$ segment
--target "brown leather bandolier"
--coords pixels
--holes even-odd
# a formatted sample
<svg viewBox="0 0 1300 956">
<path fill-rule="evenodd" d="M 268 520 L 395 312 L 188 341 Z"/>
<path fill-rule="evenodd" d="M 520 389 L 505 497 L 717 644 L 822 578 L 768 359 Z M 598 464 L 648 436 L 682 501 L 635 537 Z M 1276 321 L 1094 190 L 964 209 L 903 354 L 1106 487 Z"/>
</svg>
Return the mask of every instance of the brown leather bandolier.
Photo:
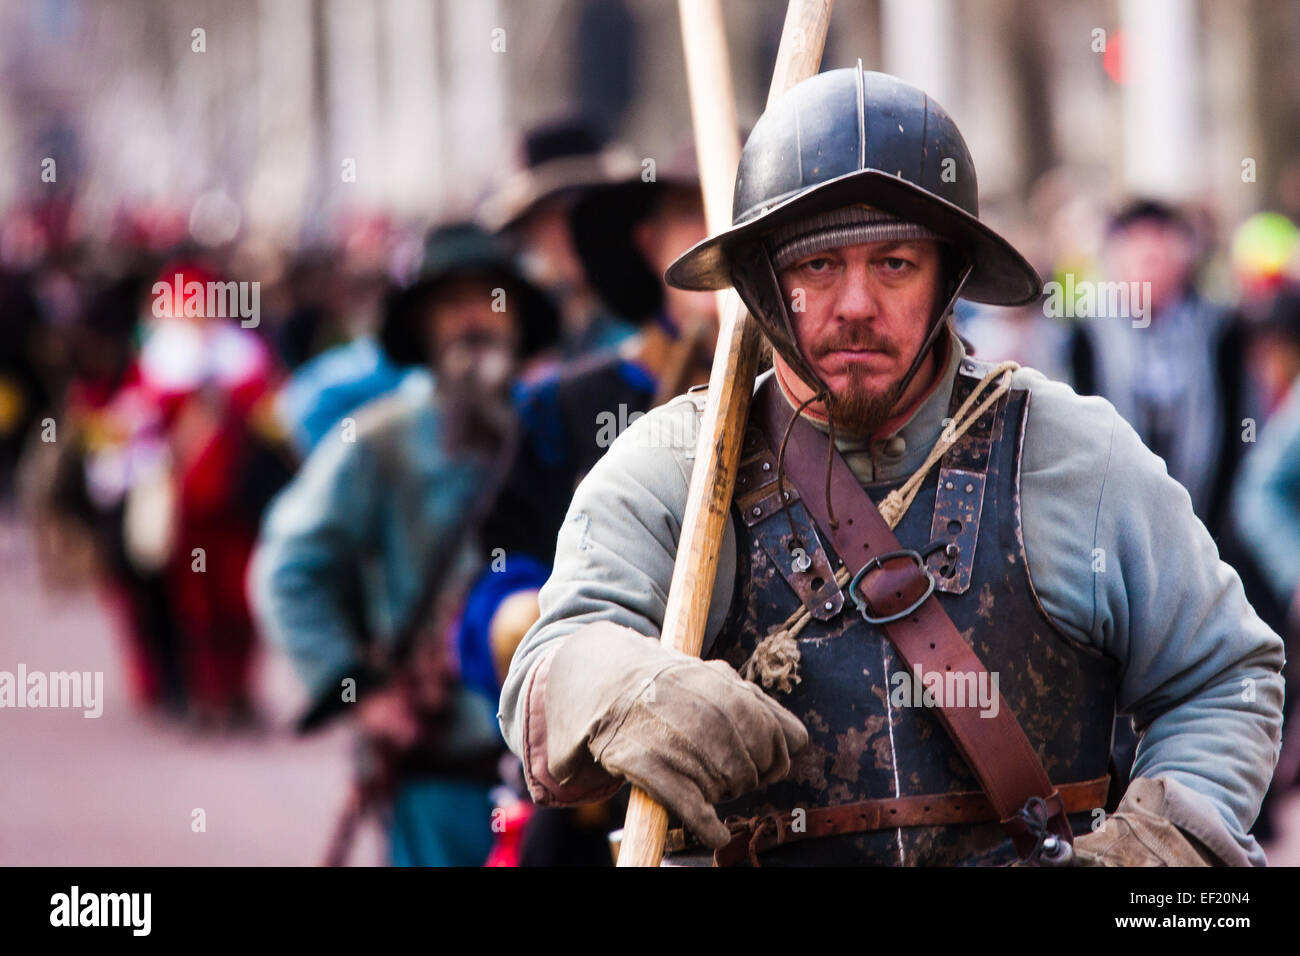
<svg viewBox="0 0 1300 956">
<path fill-rule="evenodd" d="M 908 669 L 987 675 L 985 665 L 965 641 L 934 594 L 935 582 L 923 555 L 903 547 L 838 451 L 831 457 L 830 495 L 840 520 L 831 522 L 825 487 L 828 437 L 801 416 L 792 423 L 784 462 L 786 478 L 853 575 L 848 592 L 865 619 L 881 628 Z M 1101 805 L 1105 795 L 1105 778 L 1069 787 L 1069 799 L 1051 783 L 1048 774 L 1012 710 L 1001 700 L 994 717 L 983 716 L 975 707 L 936 706 L 936 715 L 983 788 L 983 792 L 876 801 L 810 811 L 806 824 L 831 834 L 852 823 L 859 830 L 875 816 L 887 820 L 886 827 L 989 819 L 990 810 L 1009 835 L 1022 859 L 1038 854 L 1050 833 L 1058 852 L 1073 839 L 1067 813 Z M 774 382 L 756 393 L 753 411 L 758 425 L 776 448 L 795 414 Z M 731 857 L 746 833 L 752 845 L 762 837 L 750 827 L 726 851 Z M 772 840 L 777 843 L 779 821 L 771 820 Z"/>
<path fill-rule="evenodd" d="M 898 827 L 947 825 L 985 822 L 999 818 L 984 792 L 970 791 L 958 793 L 917 795 L 878 799 L 728 822 L 733 841 L 715 852 L 714 860 L 717 866 L 732 866 L 748 858 L 752 865 L 758 865 L 757 855 L 780 845 L 799 840 Z M 1110 780 L 1108 775 L 1094 780 L 1065 784 L 1057 788 L 1067 813 L 1085 812 L 1104 804 Z M 665 850 L 671 854 L 699 845 L 685 829 L 670 830 Z"/>
</svg>

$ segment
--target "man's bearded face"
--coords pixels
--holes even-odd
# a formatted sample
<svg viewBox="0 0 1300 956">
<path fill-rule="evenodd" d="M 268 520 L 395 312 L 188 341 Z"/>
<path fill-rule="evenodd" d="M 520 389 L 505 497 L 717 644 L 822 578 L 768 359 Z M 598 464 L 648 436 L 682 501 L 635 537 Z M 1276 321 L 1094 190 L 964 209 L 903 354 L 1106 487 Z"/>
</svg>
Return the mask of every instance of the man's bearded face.
<svg viewBox="0 0 1300 956">
<path fill-rule="evenodd" d="M 843 246 L 810 254 L 782 271 L 779 279 L 791 311 L 797 346 L 831 392 L 830 404 L 836 426 L 865 436 L 874 433 L 890 416 L 901 397 L 904 376 L 925 340 L 943 266 L 936 240 L 902 240 Z"/>
</svg>

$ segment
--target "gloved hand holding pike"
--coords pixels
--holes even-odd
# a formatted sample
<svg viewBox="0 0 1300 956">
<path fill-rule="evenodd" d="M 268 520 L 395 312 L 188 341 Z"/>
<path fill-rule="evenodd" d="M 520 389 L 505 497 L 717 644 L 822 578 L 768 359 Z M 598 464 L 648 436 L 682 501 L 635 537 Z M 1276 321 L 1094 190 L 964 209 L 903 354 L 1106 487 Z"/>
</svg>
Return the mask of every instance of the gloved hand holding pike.
<svg viewBox="0 0 1300 956">
<path fill-rule="evenodd" d="M 791 755 L 807 746 L 808 733 L 794 716 L 721 661 L 704 662 L 668 649 L 626 629 L 601 622 L 566 641 L 550 665 L 548 699 L 556 703 L 547 712 L 548 739 L 554 772 L 563 778 L 580 771 L 594 758 L 607 772 L 635 784 L 673 807 L 709 845 L 724 846 L 731 838 L 711 807 L 787 775 Z"/>
<path fill-rule="evenodd" d="M 672 285 L 706 291 L 734 285 L 774 350 L 773 370 L 758 378 L 708 614 L 702 665 L 677 659 L 651 642 L 661 631 L 692 471 L 703 396 L 693 392 L 653 411 L 623 434 L 578 489 L 559 539 L 554 572 L 540 594 L 541 616 L 515 654 L 497 715 L 538 802 L 560 806 L 603 797 L 630 780 L 679 815 L 688 829 L 669 834 L 673 862 L 706 862 L 696 840 L 718 849 L 719 863 L 926 865 L 1072 862 L 1096 865 L 1264 864 L 1263 852 L 1248 833 L 1273 771 L 1280 744 L 1283 644 L 1257 617 L 1179 485 L 1105 400 L 1084 397 L 1030 369 L 976 361 L 950 325 L 956 297 L 998 305 L 1028 304 L 1041 293 L 1038 274 L 1014 248 L 979 219 L 975 165 L 953 118 L 921 89 L 861 68 L 829 71 L 797 85 L 763 114 L 746 143 L 737 172 L 732 227 L 692 248 L 667 270 Z M 1112 727 L 1116 713 L 1132 715 L 1140 738 L 1127 797 L 1105 825 Z"/>
</svg>

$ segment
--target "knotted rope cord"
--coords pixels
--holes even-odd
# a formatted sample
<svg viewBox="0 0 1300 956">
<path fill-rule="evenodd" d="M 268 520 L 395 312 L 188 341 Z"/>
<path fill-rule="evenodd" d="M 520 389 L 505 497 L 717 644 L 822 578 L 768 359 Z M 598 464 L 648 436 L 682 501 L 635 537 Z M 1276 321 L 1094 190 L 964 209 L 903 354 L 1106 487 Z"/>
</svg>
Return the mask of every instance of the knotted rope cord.
<svg viewBox="0 0 1300 956">
<path fill-rule="evenodd" d="M 902 486 L 890 492 L 877 508 L 891 529 L 895 528 L 912 504 L 929 472 L 983 414 L 1011 389 L 1011 373 L 1020 368 L 1017 362 L 1008 361 L 999 364 L 987 373 L 958 408 L 949 427 L 943 431 L 923 463 Z M 812 618 L 806 607 L 800 607 L 775 631 L 762 640 L 740 670 L 741 677 L 786 694 L 801 680 L 798 671 L 800 653 L 795 639 Z M 782 481 L 783 456 L 792 426 L 805 401 L 787 427 L 778 456 L 778 482 Z M 833 577 L 840 589 L 848 584 L 852 576 L 847 564 L 842 564 Z M 972 406 L 987 387 L 1002 375 L 1006 375 L 972 412 Z M 830 471 L 828 467 L 828 505 Z M 790 516 L 792 534 L 796 533 Z"/>
</svg>

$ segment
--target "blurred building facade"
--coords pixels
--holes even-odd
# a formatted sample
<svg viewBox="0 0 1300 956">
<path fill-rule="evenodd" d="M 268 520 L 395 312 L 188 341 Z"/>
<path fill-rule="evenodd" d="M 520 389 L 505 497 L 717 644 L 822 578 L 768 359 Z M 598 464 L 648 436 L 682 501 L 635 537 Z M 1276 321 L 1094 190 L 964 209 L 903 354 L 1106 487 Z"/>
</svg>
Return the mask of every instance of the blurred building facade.
<svg viewBox="0 0 1300 956">
<path fill-rule="evenodd" d="M 408 222 L 467 212 L 505 164 L 516 130 L 564 112 L 585 111 L 646 156 L 666 155 L 687 136 L 689 117 L 676 4 L 668 0 L 0 0 L 0 209 L 71 190 L 83 228 L 102 232 L 124 208 L 160 205 L 218 231 L 235 228 L 290 247 L 323 236 L 340 218 L 381 213 Z M 995 218 L 1027 201 L 1040 174 L 1063 165 L 1110 192 L 1140 192 L 1206 203 L 1227 220 L 1270 205 L 1295 214 L 1300 201 L 1293 147 L 1300 136 L 1300 7 L 1283 0 L 1064 0 L 1049 6 L 1025 0 L 837 0 L 824 65 L 885 69 L 926 88 L 960 121 L 984 178 L 981 187 Z M 761 109 L 785 7 L 783 0 L 723 0 L 740 117 L 749 124 Z M 56 179 L 41 178 L 46 158 L 55 160 Z"/>
</svg>

